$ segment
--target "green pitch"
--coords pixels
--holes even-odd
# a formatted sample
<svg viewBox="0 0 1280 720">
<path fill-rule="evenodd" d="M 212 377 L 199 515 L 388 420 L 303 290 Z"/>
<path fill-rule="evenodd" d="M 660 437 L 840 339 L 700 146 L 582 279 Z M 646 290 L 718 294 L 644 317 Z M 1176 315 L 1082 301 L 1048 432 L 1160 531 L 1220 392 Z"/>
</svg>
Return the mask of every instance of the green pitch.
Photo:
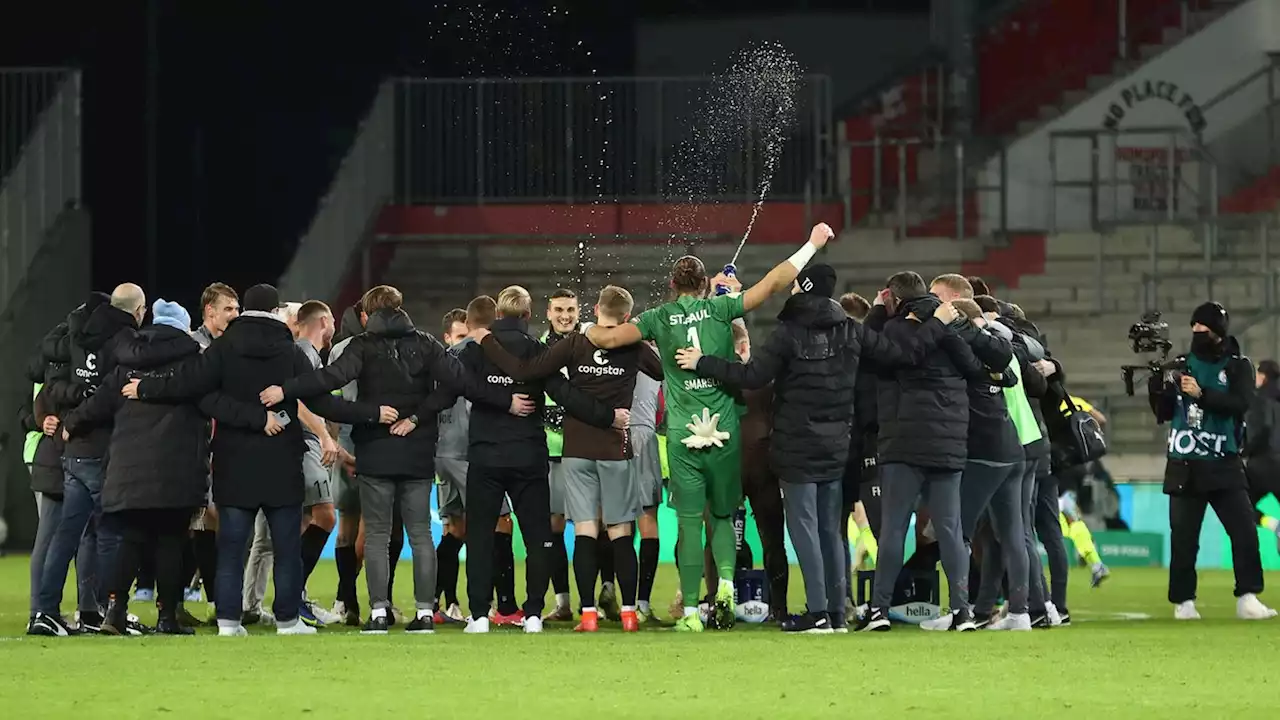
<svg viewBox="0 0 1280 720">
<path fill-rule="evenodd" d="M 219 639 L 206 629 L 197 637 L 35 639 L 23 636 L 27 603 L 27 559 L 0 558 L 0 705 L 4 717 L 361 718 L 460 717 L 480 718 L 721 717 L 727 718 L 834 717 L 1130 718 L 1245 717 L 1273 703 L 1280 621 L 1247 623 L 1235 620 L 1230 574 L 1209 571 L 1201 574 L 1201 623 L 1175 623 L 1164 599 L 1163 571 L 1121 568 L 1101 590 L 1089 590 L 1085 570 L 1073 571 L 1071 593 L 1075 627 L 1025 633 L 932 634 L 904 627 L 887 634 L 788 637 L 765 625 L 691 636 L 651 629 L 626 637 L 612 624 L 595 636 L 574 635 L 570 625 L 550 626 L 543 636 L 526 636 L 514 629 L 497 629 L 488 636 L 464 636 L 456 625 L 426 636 L 363 637 L 346 628 L 324 629 L 319 637 L 276 637 L 256 628 L 252 637 Z M 663 565 L 654 597 L 663 618 L 677 583 L 673 566 Z M 319 598 L 331 602 L 335 579 L 333 564 L 322 564 L 309 585 Z M 409 565 L 402 563 L 396 589 L 398 606 L 412 608 Z M 802 607 L 800 574 L 793 569 L 791 607 Z M 148 622 L 154 619 L 153 605 L 133 608 Z"/>
</svg>

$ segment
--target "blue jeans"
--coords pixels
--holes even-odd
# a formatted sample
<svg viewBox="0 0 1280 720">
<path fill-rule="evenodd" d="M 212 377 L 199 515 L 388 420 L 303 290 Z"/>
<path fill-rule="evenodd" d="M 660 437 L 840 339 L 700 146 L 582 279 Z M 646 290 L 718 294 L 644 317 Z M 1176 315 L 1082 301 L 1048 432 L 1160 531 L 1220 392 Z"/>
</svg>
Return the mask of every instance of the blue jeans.
<svg viewBox="0 0 1280 720">
<path fill-rule="evenodd" d="M 105 471 L 102 459 L 63 458 L 64 482 L 61 520 L 49 546 L 41 579 L 38 605 L 41 613 L 60 614 L 60 601 L 72 559 L 77 558 L 77 575 L 79 594 L 79 607 L 81 611 L 97 611 L 101 602 L 107 596 L 98 594 L 96 566 L 105 567 L 112 554 L 110 544 L 97 541 L 91 529 L 101 515 L 101 492 Z M 96 552 L 87 547 L 81 552 L 82 542 L 97 546 Z M 102 559 L 105 549 L 108 559 Z"/>
<path fill-rule="evenodd" d="M 273 544 L 275 557 L 273 578 L 275 592 L 272 610 L 278 624 L 287 625 L 296 620 L 302 600 L 303 580 L 301 542 L 302 506 L 261 507 L 266 518 Z M 238 624 L 242 614 L 242 589 L 245 559 L 259 508 L 244 508 L 219 506 L 217 595 L 216 607 L 218 620 Z"/>
</svg>

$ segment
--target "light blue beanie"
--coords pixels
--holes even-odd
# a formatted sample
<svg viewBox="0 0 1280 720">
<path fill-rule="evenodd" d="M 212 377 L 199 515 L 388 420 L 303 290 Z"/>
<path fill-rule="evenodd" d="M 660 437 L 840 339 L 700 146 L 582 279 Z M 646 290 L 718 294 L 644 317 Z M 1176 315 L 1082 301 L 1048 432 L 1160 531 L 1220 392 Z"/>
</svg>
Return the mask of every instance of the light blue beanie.
<svg viewBox="0 0 1280 720">
<path fill-rule="evenodd" d="M 189 331 L 191 322 L 189 313 L 180 305 L 175 302 L 169 302 L 162 299 L 157 299 L 152 306 L 153 316 L 153 322 L 158 325 L 163 325 L 184 331 Z"/>
</svg>

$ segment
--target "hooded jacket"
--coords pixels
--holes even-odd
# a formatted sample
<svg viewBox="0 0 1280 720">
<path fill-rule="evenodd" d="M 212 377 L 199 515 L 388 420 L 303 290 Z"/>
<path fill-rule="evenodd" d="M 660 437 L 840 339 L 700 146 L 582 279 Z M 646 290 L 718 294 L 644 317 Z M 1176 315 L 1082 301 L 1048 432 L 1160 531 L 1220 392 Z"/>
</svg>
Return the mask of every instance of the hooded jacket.
<svg viewBox="0 0 1280 720">
<path fill-rule="evenodd" d="M 102 380 L 115 366 L 115 349 L 118 343 L 132 336 L 137 331 L 137 322 L 133 315 L 110 305 L 110 297 L 96 292 L 90 301 L 73 312 L 68 318 L 70 361 L 66 387 L 59 386 L 55 391 L 55 401 L 76 407 L 97 391 Z M 68 441 L 63 455 L 72 458 L 105 458 L 108 449 L 111 433 L 110 422 L 98 425 Z"/>
<path fill-rule="evenodd" d="M 1013 353 L 1006 342 L 1002 347 L 987 334 L 974 334 L 968 329 L 969 340 L 954 334 L 943 337 L 919 364 L 910 367 L 878 368 L 877 396 L 879 431 L 877 441 L 878 465 L 900 463 L 928 469 L 958 471 L 963 469 L 967 460 L 970 410 L 968 380 L 990 379 L 983 362 L 999 367 L 1006 366 Z M 883 304 L 874 306 L 866 321 L 869 328 L 880 331 L 892 341 L 903 345 L 929 325 L 910 318 L 928 319 L 941 303 L 934 295 L 904 300 L 896 315 L 889 317 Z M 982 348 L 987 357 L 981 362 L 974 352 Z"/>
<path fill-rule="evenodd" d="M 116 347 L 116 367 L 102 381 L 103 392 L 96 393 L 67 416 L 63 424 L 73 439 L 101 425 L 113 426 L 109 449 L 110 459 L 101 495 L 103 512 L 148 509 L 194 509 L 204 504 L 207 484 L 208 433 L 204 414 L 194 405 L 180 400 L 160 402 L 129 402 L 116 390 L 132 378 L 163 378 L 171 376 L 184 361 L 201 353 L 200 344 L 187 332 L 163 325 L 149 327 Z M 200 407 L 227 425 L 238 425 L 250 430 L 256 424 L 260 432 L 265 416 L 260 405 L 230 402 L 219 392 L 201 401 Z"/>
<path fill-rule="evenodd" d="M 232 321 L 225 332 L 202 354 L 192 356 L 164 377 L 144 377 L 138 387 L 139 398 L 147 401 L 201 398 L 211 393 L 222 393 L 229 400 L 254 408 L 252 423 L 234 413 L 213 416 L 219 421 L 212 443 L 213 495 L 216 504 L 248 509 L 300 505 L 304 497 L 302 457 L 306 450 L 295 400 L 287 399 L 269 411 L 285 413 L 289 420 L 281 432 L 271 437 L 264 433 L 267 409 L 260 406 L 259 393 L 271 385 L 283 385 L 295 376 L 314 371 L 284 322 L 269 313 L 249 311 Z M 325 393 L 303 397 L 311 411 L 336 422 L 376 422 L 377 410 L 358 403 L 346 403 Z"/>
<path fill-rule="evenodd" d="M 761 388 L 773 381 L 772 429 L 770 456 L 774 473 L 783 481 L 792 483 L 832 481 L 842 479 L 848 457 L 855 407 L 855 387 L 862 359 L 886 368 L 914 366 L 935 350 L 940 339 L 951 334 L 943 324 L 929 317 L 917 332 L 897 343 L 849 318 L 837 302 L 818 294 L 800 293 L 790 296 L 777 318 L 781 321 L 763 346 L 753 351 L 749 363 L 741 364 L 703 355 L 697 366 L 698 374 L 741 389 Z"/>
<path fill-rule="evenodd" d="M 353 424 L 352 433 L 358 474 L 391 479 L 414 479 L 435 478 L 434 462 L 438 437 L 438 413 L 452 405 L 456 397 L 446 388 L 436 392 L 438 384 L 447 388 L 464 388 L 479 401 L 510 407 L 510 393 L 478 388 L 465 377 L 457 360 L 430 334 L 416 329 L 407 314 L 401 309 L 378 311 L 369 316 L 365 332 L 353 337 L 335 361 L 322 369 L 301 375 L 283 384 L 286 397 L 295 398 L 326 394 L 353 381 L 358 382 L 359 403 L 374 410 L 373 416 L 365 422 Z M 417 428 L 407 436 L 392 435 L 389 425 L 378 424 L 377 406 L 394 406 L 402 420 L 417 416 Z"/>
</svg>

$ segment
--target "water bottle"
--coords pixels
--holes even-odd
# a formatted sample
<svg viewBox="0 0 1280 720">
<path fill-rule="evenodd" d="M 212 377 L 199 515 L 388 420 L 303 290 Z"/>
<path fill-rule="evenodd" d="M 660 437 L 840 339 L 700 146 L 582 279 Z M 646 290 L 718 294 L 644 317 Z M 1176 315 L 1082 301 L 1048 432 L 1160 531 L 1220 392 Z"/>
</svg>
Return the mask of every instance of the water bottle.
<svg viewBox="0 0 1280 720">
<path fill-rule="evenodd" d="M 736 267 L 732 263 L 724 265 L 722 273 L 727 277 L 736 278 Z M 724 295 L 730 293 L 730 287 L 722 284 L 717 284 L 715 288 L 715 296 Z"/>
</svg>

